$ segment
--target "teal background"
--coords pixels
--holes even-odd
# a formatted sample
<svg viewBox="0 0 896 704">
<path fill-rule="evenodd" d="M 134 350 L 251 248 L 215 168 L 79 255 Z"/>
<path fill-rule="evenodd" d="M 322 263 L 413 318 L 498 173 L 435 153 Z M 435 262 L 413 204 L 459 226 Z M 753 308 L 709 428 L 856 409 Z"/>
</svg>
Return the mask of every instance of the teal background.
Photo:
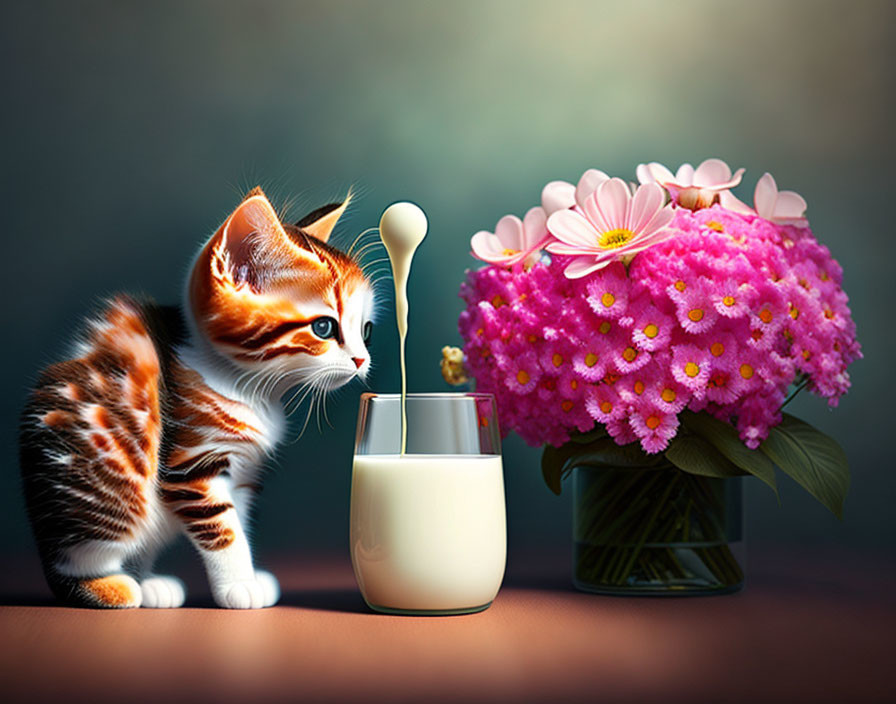
<svg viewBox="0 0 896 704">
<path fill-rule="evenodd" d="M 755 180 L 766 170 L 807 199 L 814 231 L 841 262 L 866 358 L 852 367 L 854 389 L 832 413 L 820 399 L 801 397 L 791 410 L 836 437 L 850 456 L 854 478 L 842 524 L 788 479 L 781 478 L 781 503 L 759 482 L 746 483 L 746 513 L 750 550 L 824 548 L 892 555 L 896 540 L 891 516 L 896 492 L 893 456 L 893 225 L 894 6 L 886 2 L 636 2 L 283 2 L 24 3 L 6 6 L 0 29 L 3 273 L 2 396 L 0 400 L 0 544 L 6 554 L 31 550 L 18 488 L 15 425 L 27 387 L 39 368 L 62 352 L 80 316 L 101 296 L 120 290 L 148 293 L 161 301 L 177 301 L 190 258 L 250 187 L 260 183 L 279 207 L 295 197 L 295 217 L 356 187 L 360 196 L 338 230 L 343 243 L 374 224 L 392 201 L 413 199 L 427 211 L 432 228 L 414 267 L 411 289 L 410 390 L 444 390 L 438 367 L 441 345 L 457 343 L 458 285 L 469 266 L 468 238 L 509 212 L 520 214 L 536 203 L 543 183 L 558 178 L 574 181 L 588 166 L 633 179 L 636 164 L 654 159 L 671 166 L 716 155 L 748 170 L 741 196 L 749 200 Z M 282 450 L 267 483 L 255 532 L 261 551 L 347 552 L 350 465 L 359 387 L 354 384 L 328 403 L 332 427 L 314 428 Z M 541 483 L 538 452 L 511 435 L 504 443 L 511 558 L 531 550 L 569 551 L 569 496 L 555 497 Z M 373 341 L 372 389 L 392 392 L 399 386 L 391 294 Z"/>
</svg>

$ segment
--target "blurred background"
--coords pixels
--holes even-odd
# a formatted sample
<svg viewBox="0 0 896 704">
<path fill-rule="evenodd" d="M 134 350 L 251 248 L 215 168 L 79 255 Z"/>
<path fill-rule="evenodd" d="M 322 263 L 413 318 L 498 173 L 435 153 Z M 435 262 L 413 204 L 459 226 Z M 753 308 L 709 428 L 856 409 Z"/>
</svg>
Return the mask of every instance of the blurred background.
<svg viewBox="0 0 896 704">
<path fill-rule="evenodd" d="M 560 178 L 574 182 L 588 166 L 631 179 L 638 162 L 656 160 L 671 166 L 717 156 L 748 170 L 740 195 L 749 201 L 755 180 L 766 170 L 807 199 L 814 231 L 840 261 L 866 358 L 852 367 L 853 390 L 835 410 L 804 394 L 790 410 L 839 439 L 851 461 L 853 480 L 842 524 L 785 476 L 780 477 L 781 501 L 757 481 L 745 483 L 748 550 L 826 550 L 893 557 L 896 538 L 892 517 L 896 486 L 888 416 L 894 384 L 892 176 L 896 5 L 882 2 L 481 2 L 30 2 L 5 5 L 0 39 L 4 291 L 0 421 L 0 550 L 9 560 L 32 549 L 19 491 L 15 426 L 27 389 L 39 369 L 63 352 L 81 315 L 103 295 L 122 290 L 147 293 L 162 302 L 177 302 L 192 255 L 251 187 L 261 183 L 278 207 L 294 198 L 294 218 L 355 188 L 360 195 L 337 232 L 343 244 L 376 222 L 393 200 L 414 200 L 428 212 L 431 228 L 410 280 L 409 388 L 418 391 L 445 390 L 438 368 L 441 346 L 457 343 L 458 287 L 472 260 L 468 253 L 471 233 L 537 204 L 542 184 Z M 328 402 L 330 421 L 283 448 L 266 483 L 254 532 L 262 556 L 326 553 L 348 559 L 348 514 L 352 446 L 360 387 L 353 384 Z M 555 496 L 542 484 L 538 451 L 511 435 L 505 442 L 510 557 L 570 551 L 570 495 Z M 372 390 L 397 391 L 399 378 L 391 290 L 374 336 Z"/>
</svg>

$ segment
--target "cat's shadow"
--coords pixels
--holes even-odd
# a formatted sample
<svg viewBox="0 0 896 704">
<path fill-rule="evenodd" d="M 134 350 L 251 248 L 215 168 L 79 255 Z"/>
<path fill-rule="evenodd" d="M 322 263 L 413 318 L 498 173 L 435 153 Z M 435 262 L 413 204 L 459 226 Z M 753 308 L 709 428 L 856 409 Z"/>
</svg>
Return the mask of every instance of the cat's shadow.
<svg viewBox="0 0 896 704">
<path fill-rule="evenodd" d="M 366 606 L 357 589 L 317 589 L 315 590 L 300 590 L 284 592 L 277 606 L 346 613 L 370 614 L 374 613 Z M 68 608 L 51 595 L 19 594 L 0 594 L 0 607 Z M 198 595 L 187 599 L 185 608 L 218 609 L 209 596 Z"/>
<path fill-rule="evenodd" d="M 281 607 L 307 609 L 321 611 L 368 614 L 372 613 L 366 605 L 357 589 L 341 588 L 332 589 L 294 590 L 286 590 L 282 594 L 275 607 Z M 209 609 L 220 609 L 208 594 L 198 593 L 193 596 L 189 596 L 184 606 L 188 608 Z"/>
<path fill-rule="evenodd" d="M 0 607 L 37 607 L 44 608 L 51 607 L 64 608 L 63 604 L 51 595 L 36 595 L 32 593 L 27 594 L 23 593 L 5 593 L 0 595 Z"/>
<path fill-rule="evenodd" d="M 333 589 L 296 590 L 284 592 L 277 605 L 323 611 L 330 611 L 348 613 L 370 614 L 374 613 L 366 605 L 357 588 L 339 588 Z"/>
</svg>

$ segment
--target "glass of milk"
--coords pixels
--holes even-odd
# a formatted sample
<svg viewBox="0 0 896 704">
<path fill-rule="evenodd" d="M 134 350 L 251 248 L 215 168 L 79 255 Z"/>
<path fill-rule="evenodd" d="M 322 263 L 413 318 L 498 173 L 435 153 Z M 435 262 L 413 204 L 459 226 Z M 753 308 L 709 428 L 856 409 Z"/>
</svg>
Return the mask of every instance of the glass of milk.
<svg viewBox="0 0 896 704">
<path fill-rule="evenodd" d="M 500 441 L 494 398 L 486 393 L 407 394 L 407 453 L 401 454 L 401 395 L 364 393 L 361 398 L 352 476 L 350 542 L 355 576 L 365 601 L 373 610 L 393 614 L 462 614 L 485 610 L 495 597 L 503 579 L 506 555 L 506 519 Z"/>
</svg>

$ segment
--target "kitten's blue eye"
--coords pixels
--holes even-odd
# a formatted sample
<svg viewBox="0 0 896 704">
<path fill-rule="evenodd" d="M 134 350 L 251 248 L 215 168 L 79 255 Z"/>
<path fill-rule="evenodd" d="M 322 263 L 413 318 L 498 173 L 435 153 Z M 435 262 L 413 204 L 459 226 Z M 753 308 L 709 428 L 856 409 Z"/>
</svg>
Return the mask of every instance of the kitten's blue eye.
<svg viewBox="0 0 896 704">
<path fill-rule="evenodd" d="M 338 328 L 338 323 L 333 317 L 320 317 L 312 321 L 311 326 L 312 332 L 321 339 L 329 339 L 336 336 Z"/>
<path fill-rule="evenodd" d="M 365 344 L 369 343 L 372 335 L 372 328 L 373 326 L 372 322 L 368 321 L 364 325 L 362 329 L 362 337 Z"/>
</svg>

